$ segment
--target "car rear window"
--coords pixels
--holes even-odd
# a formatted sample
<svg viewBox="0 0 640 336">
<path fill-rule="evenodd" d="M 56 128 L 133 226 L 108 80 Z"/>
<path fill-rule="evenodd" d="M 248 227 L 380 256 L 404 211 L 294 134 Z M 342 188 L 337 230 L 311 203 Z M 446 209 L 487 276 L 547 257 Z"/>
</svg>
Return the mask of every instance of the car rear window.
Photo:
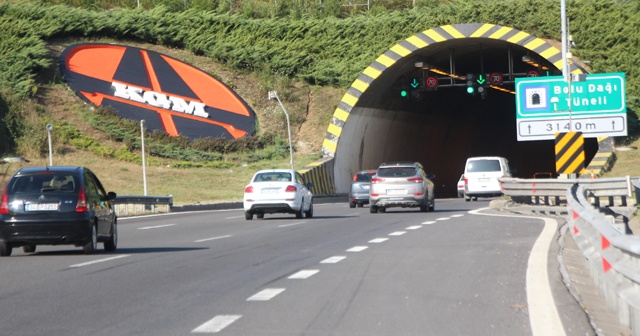
<svg viewBox="0 0 640 336">
<path fill-rule="evenodd" d="M 375 173 L 373 172 L 368 172 L 366 173 L 359 173 L 356 175 L 356 179 L 355 182 L 370 182 L 372 177 Z"/>
<path fill-rule="evenodd" d="M 501 171 L 500 163 L 499 160 L 474 160 L 468 162 L 466 172 L 488 172 Z"/>
<path fill-rule="evenodd" d="M 378 177 L 408 177 L 416 175 L 416 171 L 415 168 L 409 167 L 394 167 L 390 168 L 382 168 L 378 169 L 377 174 Z"/>
<path fill-rule="evenodd" d="M 270 172 L 268 173 L 263 173 L 257 174 L 254 180 L 254 182 L 265 182 L 274 181 L 287 182 L 291 182 L 291 173 L 281 172 L 280 173 L 276 172 Z"/>
<path fill-rule="evenodd" d="M 77 178 L 74 174 L 56 173 L 58 174 L 38 174 L 20 175 L 11 180 L 8 186 L 8 194 L 33 193 L 48 192 L 52 191 L 67 192 L 71 193 L 76 191 L 78 185 Z"/>
</svg>

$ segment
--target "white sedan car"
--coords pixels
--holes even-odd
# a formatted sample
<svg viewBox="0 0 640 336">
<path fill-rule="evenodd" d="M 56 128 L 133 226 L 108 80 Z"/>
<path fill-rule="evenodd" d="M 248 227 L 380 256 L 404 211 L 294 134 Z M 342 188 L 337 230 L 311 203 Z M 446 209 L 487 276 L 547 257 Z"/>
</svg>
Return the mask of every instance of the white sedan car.
<svg viewBox="0 0 640 336">
<path fill-rule="evenodd" d="M 252 220 L 254 214 L 259 218 L 263 218 L 265 213 L 286 213 L 295 214 L 297 218 L 302 218 L 303 214 L 308 218 L 313 217 L 313 196 L 311 192 L 312 183 L 305 183 L 301 174 L 294 170 L 286 169 L 274 169 L 270 170 L 261 170 L 256 173 L 249 184 L 245 188 L 243 202 L 246 220 Z"/>
</svg>

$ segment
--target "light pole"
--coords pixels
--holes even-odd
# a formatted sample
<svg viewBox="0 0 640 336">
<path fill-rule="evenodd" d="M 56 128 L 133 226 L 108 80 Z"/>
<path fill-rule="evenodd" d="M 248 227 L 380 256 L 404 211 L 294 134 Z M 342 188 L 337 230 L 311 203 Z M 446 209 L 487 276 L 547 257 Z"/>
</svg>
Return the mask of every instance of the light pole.
<svg viewBox="0 0 640 336">
<path fill-rule="evenodd" d="M 289 116 L 284 106 L 278 96 L 276 91 L 269 91 L 268 94 L 268 98 L 269 100 L 276 99 L 279 103 L 286 117 L 288 133 L 288 137 L 290 154 L 290 162 L 291 170 L 294 170 L 294 163 L 293 158 L 292 143 L 291 136 L 290 123 Z"/>
<path fill-rule="evenodd" d="M 144 192 L 144 196 L 147 196 L 147 189 L 146 174 L 145 153 L 144 131 L 144 124 L 145 120 L 143 118 L 140 122 L 141 130 L 141 141 L 142 161 L 143 181 Z"/>
<path fill-rule="evenodd" d="M 52 146 L 51 131 L 53 130 L 53 126 L 52 124 L 48 124 L 47 123 L 46 128 L 48 134 L 48 138 L 49 156 L 49 166 L 53 166 L 53 161 Z"/>
</svg>

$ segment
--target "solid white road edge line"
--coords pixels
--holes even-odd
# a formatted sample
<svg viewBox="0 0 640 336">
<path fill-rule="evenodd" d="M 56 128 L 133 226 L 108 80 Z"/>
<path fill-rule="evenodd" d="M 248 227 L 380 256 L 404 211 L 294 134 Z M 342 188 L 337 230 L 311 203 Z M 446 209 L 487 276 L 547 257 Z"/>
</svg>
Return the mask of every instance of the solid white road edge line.
<svg viewBox="0 0 640 336">
<path fill-rule="evenodd" d="M 224 235 L 226 236 L 221 236 L 209 238 L 197 240 L 193 242 L 198 243 L 208 241 L 222 239 L 232 237 L 231 235 Z"/>
<path fill-rule="evenodd" d="M 137 228 L 140 230 L 154 229 L 158 228 L 162 228 L 166 227 L 175 226 L 175 224 L 166 224 L 164 225 L 153 226 Z"/>
<path fill-rule="evenodd" d="M 122 258 L 128 257 L 131 255 L 121 255 L 117 256 L 101 259 L 88 262 L 71 265 L 68 267 L 73 268 L 74 268 L 86 266 L 103 262 L 110 261 Z"/>
<path fill-rule="evenodd" d="M 531 216 L 503 215 L 478 213 L 489 208 L 483 208 L 477 210 L 469 211 L 470 214 L 516 218 L 541 219 L 545 222 L 544 228 L 534 244 L 528 262 L 526 276 L 526 286 L 528 307 L 530 323 L 533 336 L 546 336 L 551 335 L 566 336 L 564 328 L 555 304 L 548 277 L 547 264 L 548 252 L 558 226 L 557 221 L 549 218 L 543 218 Z"/>
</svg>

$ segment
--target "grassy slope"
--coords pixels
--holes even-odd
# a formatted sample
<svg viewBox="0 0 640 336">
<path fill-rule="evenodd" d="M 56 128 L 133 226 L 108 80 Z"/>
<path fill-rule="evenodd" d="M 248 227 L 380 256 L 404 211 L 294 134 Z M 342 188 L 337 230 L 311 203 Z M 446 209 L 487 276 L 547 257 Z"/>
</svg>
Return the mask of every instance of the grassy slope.
<svg viewBox="0 0 640 336">
<path fill-rule="evenodd" d="M 172 160 L 161 160 L 161 164 L 147 165 L 146 174 L 148 195 L 173 195 L 175 205 L 235 201 L 241 200 L 244 187 L 258 169 L 289 167 L 289 157 L 275 161 L 263 161 L 244 165 L 241 160 L 236 167 L 229 169 L 216 169 L 204 168 L 182 169 L 172 168 Z M 283 88 L 290 100 L 282 102 L 290 113 L 305 113 L 305 121 L 291 128 L 295 147 L 294 162 L 298 169 L 318 159 L 323 139 L 331 116 L 343 93 L 339 89 L 315 87 L 299 83 L 292 83 L 291 87 Z M 261 130 L 281 132 L 286 138 L 286 120 L 279 105 L 267 99 L 267 92 L 261 84 L 263 80 L 250 74 L 229 71 L 207 58 L 196 56 L 186 51 L 145 44 L 121 41 L 117 43 L 132 45 L 154 50 L 181 59 L 215 75 L 236 90 L 256 112 Z M 122 195 L 142 195 L 144 191 L 142 165 L 97 156 L 91 153 L 56 144 L 54 128 L 54 165 L 80 165 L 89 167 L 96 172 L 107 189 Z M 44 84 L 39 89 L 38 98 L 55 119 L 67 121 L 92 138 L 116 147 L 123 145 L 110 140 L 108 135 L 93 129 L 82 117 L 82 113 L 90 113 L 87 106 L 64 84 Z M 57 76 L 57 57 L 66 45 L 79 42 L 66 40 L 50 42 L 51 57 L 56 60 L 48 76 Z M 0 166 L 3 173 L 5 169 L 9 175 L 20 167 L 43 165 L 48 164 L 48 158 L 27 157 L 31 162 Z M 54 82 L 45 78 L 44 83 Z M 99 42 L 115 42 L 108 39 Z"/>
</svg>

